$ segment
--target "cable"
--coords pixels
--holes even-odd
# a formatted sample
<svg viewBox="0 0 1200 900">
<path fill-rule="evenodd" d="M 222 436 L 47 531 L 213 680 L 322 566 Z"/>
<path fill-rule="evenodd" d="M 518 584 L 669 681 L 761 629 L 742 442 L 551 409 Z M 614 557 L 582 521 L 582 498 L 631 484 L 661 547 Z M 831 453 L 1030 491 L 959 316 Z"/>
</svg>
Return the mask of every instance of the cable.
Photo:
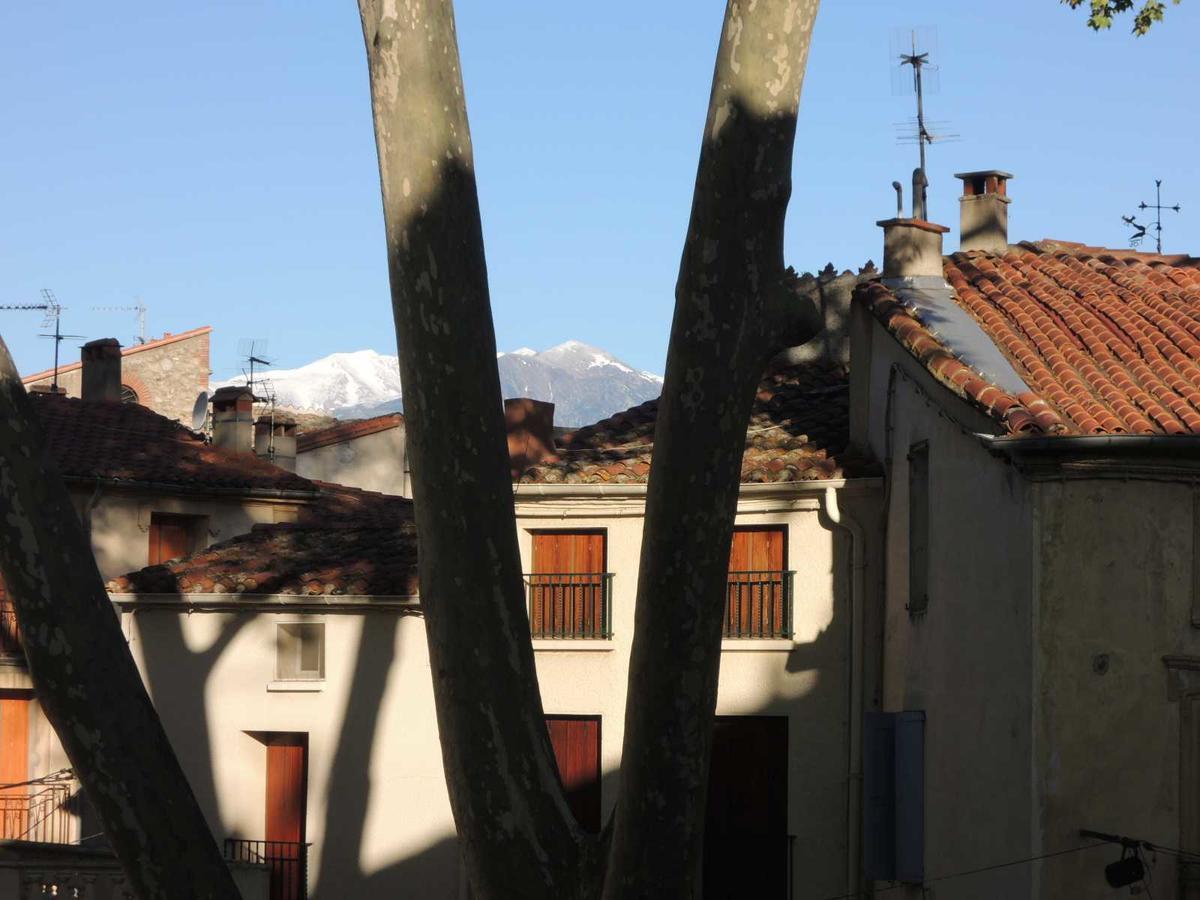
<svg viewBox="0 0 1200 900">
<path fill-rule="evenodd" d="M 974 869 L 960 871 L 923 879 L 921 885 L 927 885 L 939 882 L 1056 857 L 1068 855 L 1099 847 L 1107 846 L 1107 842 L 1094 842 L 1085 845 L 985 866 Z M 909 889 L 913 885 L 901 883 L 875 890 L 875 894 L 881 894 L 893 891 Z M 851 894 L 843 894 L 825 898 L 828 900 L 852 900 L 861 895 Z"/>
<path fill-rule="evenodd" d="M 36 778 L 21 782 L 4 784 L 0 784 L 0 790 L 5 790 L 13 788 L 60 782 L 73 778 L 74 774 L 72 769 L 68 767 Z"/>
</svg>

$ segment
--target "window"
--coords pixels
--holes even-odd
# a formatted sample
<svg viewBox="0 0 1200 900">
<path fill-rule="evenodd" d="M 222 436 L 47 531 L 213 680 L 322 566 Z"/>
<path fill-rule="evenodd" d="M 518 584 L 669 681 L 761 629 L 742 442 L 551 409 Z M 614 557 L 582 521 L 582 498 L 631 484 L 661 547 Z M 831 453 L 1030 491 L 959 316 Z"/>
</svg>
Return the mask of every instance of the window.
<svg viewBox="0 0 1200 900">
<path fill-rule="evenodd" d="M 731 545 L 724 633 L 725 638 L 791 638 L 793 629 L 791 602 L 792 572 L 786 570 L 786 530 L 782 527 L 735 527 Z"/>
<path fill-rule="evenodd" d="M 864 741 L 864 797 L 865 831 L 864 863 L 867 879 L 920 883 L 923 879 L 924 845 L 924 744 L 925 714 L 922 710 L 887 713 L 868 713 L 865 718 Z"/>
<path fill-rule="evenodd" d="M 150 526 L 148 564 L 157 565 L 192 554 L 202 547 L 200 540 L 204 531 L 205 517 L 157 513 L 152 513 Z"/>
<path fill-rule="evenodd" d="M 929 531 L 930 523 L 929 510 L 930 496 L 929 447 L 926 441 L 911 445 L 908 455 L 909 470 L 908 489 L 909 535 L 909 587 L 908 608 L 910 615 L 922 614 L 927 610 L 929 599 Z"/>
<path fill-rule="evenodd" d="M 23 652 L 19 638 L 15 609 L 13 602 L 7 595 L 2 578 L 0 578 L 0 657 L 14 657 L 23 660 Z"/>
<path fill-rule="evenodd" d="M 546 716 L 546 723 L 569 807 L 579 825 L 587 832 L 598 834 L 601 827 L 600 717 L 570 716 Z"/>
<path fill-rule="evenodd" d="M 324 679 L 324 623 L 285 623 L 277 625 L 276 678 L 280 681 L 315 681 Z"/>
<path fill-rule="evenodd" d="M 120 390 L 120 401 L 123 403 L 139 403 L 139 398 L 137 392 L 130 386 L 122 384 Z"/>
<path fill-rule="evenodd" d="M 606 536 L 604 531 L 541 531 L 533 533 L 532 573 L 526 575 L 531 628 L 535 638 L 570 639 L 611 637 L 610 606 L 610 576 L 606 571 Z"/>
</svg>

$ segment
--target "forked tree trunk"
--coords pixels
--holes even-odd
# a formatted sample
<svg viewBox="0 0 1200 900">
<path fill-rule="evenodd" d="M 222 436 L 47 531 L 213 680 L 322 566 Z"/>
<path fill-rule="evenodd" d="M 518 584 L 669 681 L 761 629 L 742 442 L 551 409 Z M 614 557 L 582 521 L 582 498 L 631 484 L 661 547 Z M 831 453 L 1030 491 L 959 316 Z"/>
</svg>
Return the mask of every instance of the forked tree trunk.
<svg viewBox="0 0 1200 900">
<path fill-rule="evenodd" d="M 177 900 L 181 898 L 237 898 L 239 894 L 147 694 L 94 561 L 92 550 L 60 477 L 47 456 L 36 416 L 4 343 L 0 339 L 0 573 L 14 604 L 29 670 L 40 703 L 100 819 L 134 891 L 141 900 Z"/>
<path fill-rule="evenodd" d="M 451 0 L 359 0 L 369 67 L 393 302 L 409 431 L 421 582 L 445 772 L 468 877 L 478 898 L 694 897 L 698 892 L 704 798 L 719 659 L 725 573 L 747 423 L 757 380 L 776 350 L 808 340 L 820 327 L 811 299 L 797 296 L 783 262 L 782 243 L 797 106 L 817 0 L 730 0 L 726 13 L 679 286 L 655 447 L 642 558 L 620 795 L 615 820 L 600 839 L 581 833 L 565 804 L 543 718 L 524 600 L 475 180 Z"/>
</svg>

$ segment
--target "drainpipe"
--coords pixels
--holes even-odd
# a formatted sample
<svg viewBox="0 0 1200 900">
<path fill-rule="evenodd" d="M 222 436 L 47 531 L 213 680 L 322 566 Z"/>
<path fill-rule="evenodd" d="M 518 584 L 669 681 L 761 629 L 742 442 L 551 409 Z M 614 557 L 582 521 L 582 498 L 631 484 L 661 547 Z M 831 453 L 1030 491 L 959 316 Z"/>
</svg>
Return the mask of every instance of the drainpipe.
<svg viewBox="0 0 1200 900">
<path fill-rule="evenodd" d="M 860 857 L 860 824 L 862 777 L 862 753 L 861 724 L 863 719 L 862 698 L 863 664 L 863 603 L 865 574 L 865 548 L 862 529 L 859 523 L 840 510 L 836 488 L 829 487 L 825 491 L 823 499 L 824 512 L 834 526 L 847 532 L 851 538 L 852 570 L 850 597 L 850 629 L 849 642 L 850 670 L 848 704 L 849 734 L 847 796 L 847 896 L 859 897 Z"/>
</svg>

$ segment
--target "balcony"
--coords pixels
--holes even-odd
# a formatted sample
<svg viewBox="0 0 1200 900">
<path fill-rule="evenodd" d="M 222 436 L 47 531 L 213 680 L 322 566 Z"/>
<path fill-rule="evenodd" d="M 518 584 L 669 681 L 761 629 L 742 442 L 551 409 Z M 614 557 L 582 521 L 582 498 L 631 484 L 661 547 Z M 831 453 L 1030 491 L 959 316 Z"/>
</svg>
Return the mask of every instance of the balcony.
<svg viewBox="0 0 1200 900">
<path fill-rule="evenodd" d="M 308 843 L 298 842 L 236 839 L 232 838 L 224 841 L 224 857 L 232 864 L 247 864 L 266 867 L 269 872 L 269 900 L 306 900 L 308 895 L 307 874 Z"/>
<path fill-rule="evenodd" d="M 792 603 L 793 571 L 761 571 L 732 571 L 728 573 L 726 608 L 723 632 L 724 639 L 745 639 L 749 640 L 790 639 L 793 634 Z"/>
<path fill-rule="evenodd" d="M 73 780 L 44 783 L 16 788 L 7 788 L 0 791 L 0 839 L 62 844 L 73 841 L 74 817 L 67 806 L 75 786 Z"/>
<path fill-rule="evenodd" d="M 611 595 L 612 573 L 538 573 L 524 575 L 527 593 L 529 617 L 533 639 L 579 640 L 583 639 L 606 640 L 611 638 Z"/>
<path fill-rule="evenodd" d="M 11 600 L 0 584 L 0 658 L 14 657 L 24 662 L 24 653 L 20 643 L 15 609 Z"/>
</svg>

